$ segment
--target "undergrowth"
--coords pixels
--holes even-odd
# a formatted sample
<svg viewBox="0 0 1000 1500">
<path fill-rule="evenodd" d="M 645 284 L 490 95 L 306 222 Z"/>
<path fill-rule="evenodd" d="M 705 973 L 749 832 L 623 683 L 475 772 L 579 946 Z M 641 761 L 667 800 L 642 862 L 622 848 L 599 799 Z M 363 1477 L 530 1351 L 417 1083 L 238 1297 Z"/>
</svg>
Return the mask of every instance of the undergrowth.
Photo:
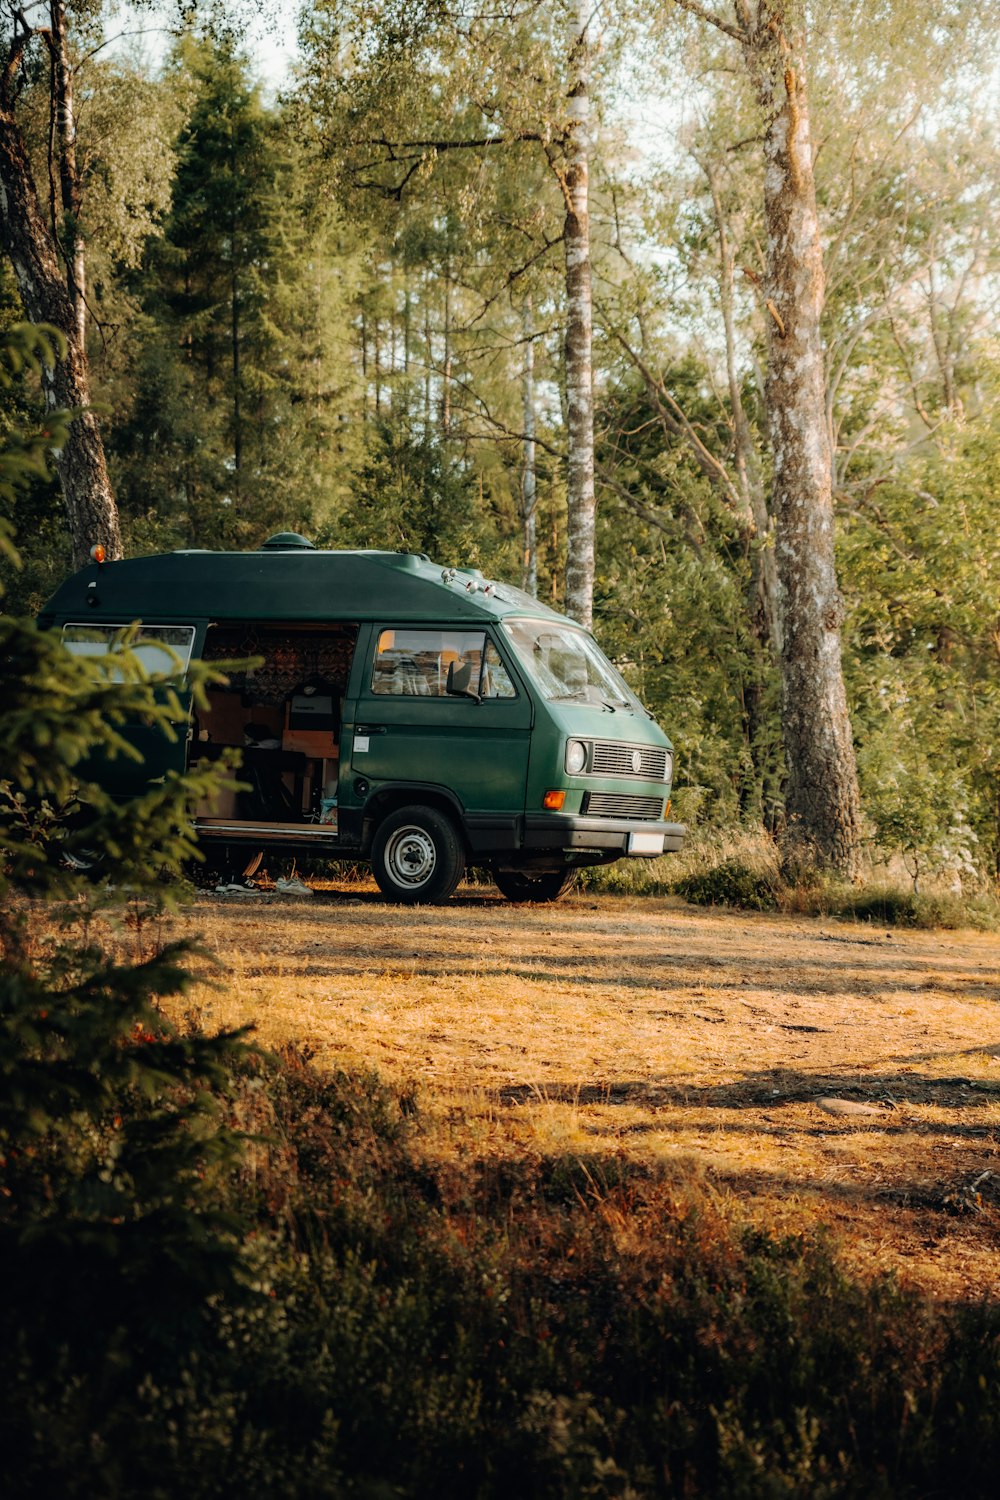
<svg viewBox="0 0 1000 1500">
<path fill-rule="evenodd" d="M 831 917 L 886 926 L 995 930 L 1000 929 L 1000 895 L 984 882 L 980 889 L 958 893 L 945 888 L 914 889 L 911 880 L 887 875 L 875 865 L 858 885 L 851 884 L 808 864 L 785 864 L 779 845 L 758 829 L 695 829 L 680 852 L 654 860 L 629 860 L 583 872 L 581 879 L 584 888 L 628 895 L 680 896 L 691 904 Z"/>
<path fill-rule="evenodd" d="M 196 1298 L 183 1338 L 169 1343 L 151 1304 L 145 1316 L 103 1296 L 39 1348 L 31 1297 L 7 1296 L 0 1312 L 0 1362 L 7 1394 L 0 1415 L 7 1495 L 238 1497 L 563 1497 L 914 1497 L 934 1493 L 993 1494 L 1000 1448 L 1000 1314 L 987 1306 L 944 1315 L 885 1278 L 868 1284 L 849 1278 L 822 1237 L 776 1238 L 741 1227 L 706 1190 L 618 1157 L 484 1159 L 427 1165 L 414 1148 L 421 1124 L 416 1102 L 368 1076 L 322 1073 L 293 1051 L 277 1059 L 248 1058 L 233 1065 L 229 1122 L 247 1136 L 242 1164 L 218 1188 L 218 1207 L 242 1226 L 243 1287 Z M 74 1280 L 50 1236 L 45 1267 L 35 1266 L 23 1284 Z M 114 1351 L 130 1344 L 126 1381 L 115 1375 Z"/>
</svg>

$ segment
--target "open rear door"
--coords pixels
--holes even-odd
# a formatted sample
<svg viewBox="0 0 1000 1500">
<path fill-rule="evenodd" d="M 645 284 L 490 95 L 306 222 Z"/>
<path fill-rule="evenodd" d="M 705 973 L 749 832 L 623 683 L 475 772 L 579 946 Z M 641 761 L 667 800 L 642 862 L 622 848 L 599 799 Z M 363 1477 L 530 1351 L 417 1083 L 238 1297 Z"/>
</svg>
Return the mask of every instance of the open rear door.
<svg viewBox="0 0 1000 1500">
<path fill-rule="evenodd" d="M 182 773 L 186 768 L 191 696 L 185 681 L 194 645 L 195 625 L 141 624 L 129 648 L 154 683 L 154 693 L 161 702 L 171 693 L 179 703 L 181 714 L 174 726 L 175 739 L 168 738 L 159 727 L 140 722 L 122 725 L 122 734 L 142 758 L 95 756 L 81 768 L 81 778 L 95 781 L 115 797 L 123 799 L 138 796 L 172 769 Z M 131 628 L 129 622 L 114 624 L 83 621 L 65 623 L 62 632 L 63 644 L 75 655 L 86 657 L 105 657 L 121 648 L 123 632 Z"/>
</svg>

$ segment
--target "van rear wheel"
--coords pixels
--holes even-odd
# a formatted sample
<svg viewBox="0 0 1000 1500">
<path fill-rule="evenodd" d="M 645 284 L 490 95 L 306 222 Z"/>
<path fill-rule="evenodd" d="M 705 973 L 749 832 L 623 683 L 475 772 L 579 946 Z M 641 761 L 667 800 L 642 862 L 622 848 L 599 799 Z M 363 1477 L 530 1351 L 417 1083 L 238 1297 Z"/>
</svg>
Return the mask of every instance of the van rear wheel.
<svg viewBox="0 0 1000 1500">
<path fill-rule="evenodd" d="M 536 872 L 503 870 L 494 870 L 493 875 L 495 883 L 502 894 L 509 900 L 516 902 L 548 902 L 556 900 L 572 887 L 576 878 L 576 870 L 563 870 Z"/>
<path fill-rule="evenodd" d="M 465 853 L 456 828 L 448 817 L 433 807 L 414 805 L 401 808 L 388 815 L 375 834 L 371 858 L 373 874 L 382 894 L 394 901 L 411 904 L 445 901 L 455 890 L 464 872 Z"/>
</svg>

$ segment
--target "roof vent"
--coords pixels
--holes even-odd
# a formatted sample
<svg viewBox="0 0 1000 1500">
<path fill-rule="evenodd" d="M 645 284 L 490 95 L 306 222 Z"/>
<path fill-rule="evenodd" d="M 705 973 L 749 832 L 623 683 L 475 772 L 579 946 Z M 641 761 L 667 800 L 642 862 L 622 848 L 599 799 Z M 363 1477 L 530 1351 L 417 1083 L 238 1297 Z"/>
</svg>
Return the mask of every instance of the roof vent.
<svg viewBox="0 0 1000 1500">
<path fill-rule="evenodd" d="M 277 551 L 282 550 L 317 550 L 311 541 L 299 534 L 291 532 L 282 532 L 274 535 L 262 544 L 259 550 Z"/>
</svg>

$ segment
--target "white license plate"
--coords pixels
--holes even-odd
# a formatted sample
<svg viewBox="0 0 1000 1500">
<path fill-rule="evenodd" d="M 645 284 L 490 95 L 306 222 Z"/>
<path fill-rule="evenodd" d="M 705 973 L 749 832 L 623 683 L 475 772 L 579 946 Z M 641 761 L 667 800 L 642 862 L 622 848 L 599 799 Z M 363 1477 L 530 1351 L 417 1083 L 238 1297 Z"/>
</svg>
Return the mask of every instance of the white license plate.
<svg viewBox="0 0 1000 1500">
<path fill-rule="evenodd" d="M 663 853 L 664 843 L 664 835 L 659 833 L 633 832 L 628 836 L 627 855 L 658 855 Z"/>
</svg>

